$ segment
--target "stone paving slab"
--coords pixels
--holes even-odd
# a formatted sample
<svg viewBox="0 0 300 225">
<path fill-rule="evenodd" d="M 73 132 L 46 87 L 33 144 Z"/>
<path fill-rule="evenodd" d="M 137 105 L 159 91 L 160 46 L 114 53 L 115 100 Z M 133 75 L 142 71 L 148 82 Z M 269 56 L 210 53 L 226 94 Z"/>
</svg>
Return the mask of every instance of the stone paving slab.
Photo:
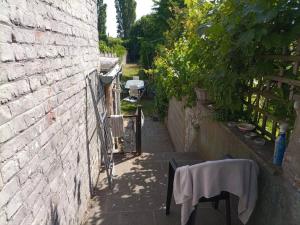
<svg viewBox="0 0 300 225">
<path fill-rule="evenodd" d="M 142 128 L 142 152 L 145 153 L 156 153 L 169 152 L 173 152 L 174 148 L 170 138 L 169 135 L 168 131 L 165 126 L 161 121 L 154 121 L 150 118 L 145 118 L 144 122 L 144 126 Z"/>
</svg>

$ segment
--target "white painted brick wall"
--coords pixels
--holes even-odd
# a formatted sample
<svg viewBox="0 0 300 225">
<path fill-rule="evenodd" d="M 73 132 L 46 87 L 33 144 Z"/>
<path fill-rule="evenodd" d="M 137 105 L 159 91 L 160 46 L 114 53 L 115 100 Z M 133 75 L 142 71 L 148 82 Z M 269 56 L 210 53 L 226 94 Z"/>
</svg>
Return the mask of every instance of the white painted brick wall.
<svg viewBox="0 0 300 225">
<path fill-rule="evenodd" d="M 0 177 L 0 225 L 39 225 L 52 224 L 51 217 L 55 211 L 60 225 L 70 224 L 75 225 L 80 224 L 87 206 L 90 194 L 89 177 L 94 186 L 97 179 L 100 161 L 98 151 L 101 145 L 95 135 L 96 123 L 92 101 L 85 77 L 94 70 L 99 70 L 99 58 L 98 45 L 96 1 L 88 1 L 74 0 L 70 1 L 52 0 L 9 0 L 0 2 Z M 89 153 L 91 165 L 88 164 L 87 153 Z M 91 171 L 90 177 L 88 171 L 88 165 Z"/>
</svg>

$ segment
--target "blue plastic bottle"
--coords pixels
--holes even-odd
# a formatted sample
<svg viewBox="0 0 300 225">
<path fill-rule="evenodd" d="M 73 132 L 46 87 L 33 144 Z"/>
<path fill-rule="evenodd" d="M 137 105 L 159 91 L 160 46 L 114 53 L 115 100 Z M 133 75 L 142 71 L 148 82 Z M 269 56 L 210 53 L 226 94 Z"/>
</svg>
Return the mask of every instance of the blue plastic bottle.
<svg viewBox="0 0 300 225">
<path fill-rule="evenodd" d="M 287 124 L 285 123 L 280 125 L 280 134 L 276 140 L 275 143 L 275 149 L 274 153 L 273 164 L 280 166 L 282 165 L 282 162 L 283 160 L 286 147 L 286 136 Z"/>
</svg>

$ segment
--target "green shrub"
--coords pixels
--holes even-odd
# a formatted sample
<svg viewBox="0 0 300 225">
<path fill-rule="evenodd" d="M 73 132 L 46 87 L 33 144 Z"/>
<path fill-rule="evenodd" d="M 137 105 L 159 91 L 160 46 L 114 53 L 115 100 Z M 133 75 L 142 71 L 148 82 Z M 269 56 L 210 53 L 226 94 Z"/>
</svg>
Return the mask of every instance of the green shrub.
<svg viewBox="0 0 300 225">
<path fill-rule="evenodd" d="M 109 37 L 107 39 L 101 40 L 99 42 L 99 46 L 100 52 L 105 53 L 111 53 L 115 54 L 119 57 L 121 57 L 125 55 L 126 53 L 126 49 L 123 45 L 123 40 L 119 38 L 115 38 Z"/>
<path fill-rule="evenodd" d="M 160 52 L 154 63 L 157 76 L 157 103 L 161 104 L 158 108 L 165 111 L 165 100 L 173 96 L 179 99 L 186 97 L 190 105 L 195 99 L 194 87 L 202 87 L 207 89 L 217 108 L 221 109 L 222 118 L 228 115 L 239 114 L 243 111 L 243 99 L 252 87 L 248 84 L 262 79 L 265 75 L 273 74 L 280 66 L 280 62 L 261 57 L 265 55 L 282 55 L 282 49 L 285 45 L 288 54 L 295 52 L 295 42 L 300 36 L 300 25 L 299 0 L 292 1 L 280 0 L 246 0 L 242 1 L 238 0 L 210 1 L 186 0 L 188 8 L 184 22 L 181 20 L 171 24 L 180 26 L 184 23 L 184 34 Z M 172 37 L 172 30 L 177 30 L 174 26 L 167 34 Z M 272 107 L 277 111 L 283 107 L 278 105 Z M 285 109 L 281 116 L 289 116 Z M 291 71 L 292 67 L 287 67 L 285 73 Z"/>
</svg>

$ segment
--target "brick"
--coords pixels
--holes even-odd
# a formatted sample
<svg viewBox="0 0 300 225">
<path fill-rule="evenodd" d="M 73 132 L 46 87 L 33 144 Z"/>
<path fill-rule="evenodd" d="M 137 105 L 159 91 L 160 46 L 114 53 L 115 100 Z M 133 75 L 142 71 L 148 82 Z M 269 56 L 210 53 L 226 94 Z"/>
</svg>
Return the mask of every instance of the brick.
<svg viewBox="0 0 300 225">
<path fill-rule="evenodd" d="M 35 43 L 35 36 L 34 31 L 26 29 L 16 28 L 15 27 L 12 33 L 16 42 L 19 43 L 24 43 L 31 44 Z"/>
<path fill-rule="evenodd" d="M 13 45 L 9 44 L 0 43 L 0 60 L 3 62 L 7 62 L 16 60 L 15 59 L 15 58 L 12 46 Z"/>
<path fill-rule="evenodd" d="M 0 65 L 0 85 L 6 83 L 8 81 L 8 77 L 6 71 L 3 71 Z"/>
<path fill-rule="evenodd" d="M 8 107 L 10 108 L 11 113 L 13 117 L 19 115 L 32 108 L 36 105 L 37 105 L 36 99 L 34 97 L 33 99 L 33 94 L 29 94 L 24 97 L 8 103 Z"/>
<path fill-rule="evenodd" d="M 44 47 L 45 44 L 53 44 L 55 40 L 53 37 L 54 35 L 52 34 L 51 36 L 51 33 L 39 31 L 35 31 L 34 34 L 35 38 L 35 42 L 38 44 L 42 44 L 40 46 Z M 50 37 L 53 41 L 52 42 L 48 42 L 48 40 Z"/>
<path fill-rule="evenodd" d="M 54 180 L 52 180 L 49 184 L 51 192 L 56 193 L 58 193 L 60 188 L 62 184 L 60 179 L 58 178 L 60 177 L 55 177 Z"/>
<path fill-rule="evenodd" d="M 25 49 L 26 59 L 29 60 L 37 58 L 37 51 L 35 47 L 33 46 L 26 46 Z"/>
<path fill-rule="evenodd" d="M 23 148 L 26 144 L 30 143 L 32 139 L 31 138 L 30 134 L 26 133 L 28 132 L 23 132 L 23 133 L 5 143 L 1 146 L 0 157 L 1 161 L 5 161 L 8 159 L 12 158 L 14 154 Z"/>
<path fill-rule="evenodd" d="M 45 19 L 41 22 L 43 22 L 43 28 L 47 31 L 51 30 L 52 29 L 50 20 L 46 19 Z"/>
<path fill-rule="evenodd" d="M 18 8 L 25 9 L 27 8 L 27 4 L 26 0 L 8 0 L 8 1 L 11 7 L 12 6 L 17 6 Z"/>
<path fill-rule="evenodd" d="M 9 121 L 12 117 L 9 107 L 6 105 L 0 105 L 0 128 L 1 126 L 1 125 Z"/>
<path fill-rule="evenodd" d="M 14 132 L 15 136 L 16 135 L 22 132 L 28 127 L 24 119 L 22 114 L 21 116 L 19 116 L 10 121 L 10 126 Z"/>
<path fill-rule="evenodd" d="M 32 186 L 32 181 L 29 177 L 31 173 L 31 169 L 30 166 L 26 166 L 22 168 L 21 169 L 17 175 L 19 182 L 22 187 L 22 192 L 23 198 L 27 198 L 24 196 L 26 196 L 31 193 L 34 188 L 33 184 Z"/>
<path fill-rule="evenodd" d="M 10 84 L 5 84 L 0 86 L 0 103 L 6 103 L 11 100 L 15 97 L 19 96 L 18 95 L 18 90 L 15 84 L 12 84 L 8 83 Z"/>
<path fill-rule="evenodd" d="M 51 89 L 52 88 L 46 87 L 44 87 L 34 92 L 33 93 L 31 98 L 36 101 L 34 105 L 35 106 L 39 104 L 44 102 L 46 100 L 53 96 L 54 94 Z"/>
<path fill-rule="evenodd" d="M 59 106 L 58 105 L 57 96 L 54 96 L 52 97 L 47 100 L 47 104 L 44 105 L 45 112 L 48 113 L 48 118 L 51 114 L 51 118 L 54 119 L 51 123 L 56 120 L 57 115 L 56 110 L 55 108 Z"/>
<path fill-rule="evenodd" d="M 46 49 L 45 54 L 46 52 L 46 57 L 54 58 L 55 57 L 58 55 L 57 50 L 55 46 L 47 46 L 49 47 L 45 48 Z"/>
<path fill-rule="evenodd" d="M 53 195 L 53 193 L 51 193 L 49 185 L 47 185 L 43 191 L 42 196 L 43 202 L 48 203 L 48 202 L 50 203 L 52 201 L 57 201 Z"/>
<path fill-rule="evenodd" d="M 23 150 L 19 152 L 18 152 L 16 156 L 19 166 L 21 169 L 29 162 L 31 158 L 30 159 L 30 155 L 29 151 Z"/>
<path fill-rule="evenodd" d="M 23 199 L 27 199 L 31 194 L 34 190 L 39 182 L 41 181 L 42 177 L 42 175 L 40 174 L 36 174 L 35 176 L 30 179 L 25 178 L 27 179 L 25 183 L 22 184 L 21 189 L 22 197 Z"/>
<path fill-rule="evenodd" d="M 33 207 L 36 202 L 41 198 L 42 194 L 43 191 L 47 184 L 44 179 L 41 179 L 39 183 L 37 184 L 32 193 L 28 196 L 27 197 L 25 201 L 25 204 L 29 206 L 29 207 Z M 32 213 L 35 214 L 35 212 Z"/>
<path fill-rule="evenodd" d="M 19 189 L 20 188 L 18 182 L 19 181 L 15 178 L 12 179 L 12 180 L 7 183 L 6 183 L 1 192 L 0 197 L 0 208 L 7 204 L 8 202 L 12 197 Z"/>
<path fill-rule="evenodd" d="M 10 10 L 9 12 L 9 5 L 8 7 L 7 2 L 1 1 L 0 4 L 0 9 L 1 7 L 0 14 L 0 22 L 7 24 L 11 23 L 10 22 L 9 15 Z"/>
<path fill-rule="evenodd" d="M 12 41 L 12 30 L 10 26 L 2 24 L 0 24 L 0 42 L 6 42 L 11 43 Z"/>
<path fill-rule="evenodd" d="M 19 191 L 18 193 L 13 196 L 13 197 L 9 202 L 6 207 L 6 211 L 8 219 L 8 220 L 17 212 L 20 207 L 21 207 L 22 203 L 21 193 Z"/>
<path fill-rule="evenodd" d="M 0 193 L 3 188 L 4 186 L 4 184 L 1 173 L 0 174 Z"/>
<path fill-rule="evenodd" d="M 17 162 L 13 161 L 14 160 L 9 160 L 8 162 L 3 165 L 1 169 L 1 173 L 3 178 L 4 183 L 8 182 L 19 170 L 19 168 Z"/>
<path fill-rule="evenodd" d="M 62 168 L 60 163 L 58 161 L 57 159 L 57 161 L 53 163 L 50 169 L 47 174 L 47 178 L 49 183 L 51 183 L 56 177 L 61 176 L 62 172 Z"/>
<path fill-rule="evenodd" d="M 39 76 L 34 76 L 29 78 L 29 83 L 31 91 L 35 91 L 36 90 L 41 86 L 41 82 L 40 81 L 41 77 Z"/>
<path fill-rule="evenodd" d="M 26 11 L 22 13 L 22 17 L 21 24 L 24 26 L 33 28 L 37 26 L 37 21 L 36 14 L 27 10 L 28 11 Z"/>
<path fill-rule="evenodd" d="M 30 88 L 29 83 L 27 80 L 22 80 L 15 82 L 15 86 L 18 91 L 18 96 L 25 94 L 30 92 Z"/>
<path fill-rule="evenodd" d="M 12 4 L 10 6 L 9 16 L 9 20 L 14 24 L 19 24 L 17 25 L 21 24 L 22 18 L 22 10 L 17 7 L 16 5 Z"/>
<path fill-rule="evenodd" d="M 30 110 L 23 114 L 22 115 L 26 124 L 28 125 L 26 126 L 30 126 L 32 125 L 45 115 L 44 106 L 42 105 L 40 105 Z"/>
<path fill-rule="evenodd" d="M 17 44 L 13 44 L 13 49 L 15 60 L 18 61 L 25 60 L 26 58 L 26 51 L 24 46 Z"/>
<path fill-rule="evenodd" d="M 42 199 L 42 195 L 43 194 L 39 195 L 38 199 L 34 201 L 34 202 L 31 208 L 32 213 L 35 218 L 37 216 L 39 211 L 44 205 L 43 198 Z"/>
<path fill-rule="evenodd" d="M 6 142 L 8 140 L 14 136 L 14 132 L 10 124 L 11 123 L 6 123 L 0 126 L 0 143 Z"/>
<path fill-rule="evenodd" d="M 32 224 L 33 225 L 45 225 L 47 221 L 48 217 L 47 219 L 47 211 L 44 205 L 39 211 L 37 215 Z"/>
<path fill-rule="evenodd" d="M 25 74 L 30 75 L 37 74 L 41 74 L 45 73 L 48 69 L 47 65 L 50 63 L 47 60 L 46 62 L 42 60 L 35 60 L 33 61 L 27 61 L 24 65 Z"/>
<path fill-rule="evenodd" d="M 2 78 L 6 78 L 2 80 L 4 81 L 11 81 L 21 77 L 25 76 L 25 72 L 24 67 L 22 64 L 18 63 L 7 63 L 0 65 L 0 81 L 1 79 Z"/>
<path fill-rule="evenodd" d="M 32 223 L 34 219 L 32 215 L 32 213 L 31 215 L 28 211 L 26 216 L 20 224 L 21 225 L 32 225 Z"/>
<path fill-rule="evenodd" d="M 40 164 L 42 168 L 43 161 L 48 160 L 49 162 L 49 166 L 56 157 L 56 153 L 54 148 L 54 144 L 53 144 L 55 141 L 52 137 L 51 142 L 47 143 L 38 153 L 38 159 L 41 163 Z M 44 170 L 42 171 L 46 171 L 48 170 Z"/>
<path fill-rule="evenodd" d="M 23 205 L 22 205 L 12 218 L 10 220 L 8 224 L 6 225 L 20 225 L 28 213 L 29 209 L 27 208 Z"/>
<path fill-rule="evenodd" d="M 30 88 L 29 83 L 25 80 L 21 80 L 16 82 L 0 85 L 0 103 L 5 103 L 19 96 L 30 92 Z"/>
<path fill-rule="evenodd" d="M 38 156 L 36 154 L 18 174 L 18 176 L 20 183 L 21 184 L 23 185 L 29 179 L 34 179 L 35 182 L 37 182 L 37 178 L 39 182 L 41 180 L 40 175 L 42 171 Z M 36 185 L 35 183 L 34 187 Z"/>
<path fill-rule="evenodd" d="M 0 212 L 0 224 L 7 224 L 7 217 L 4 211 L 5 210 L 1 211 Z"/>
<path fill-rule="evenodd" d="M 37 58 L 45 58 L 46 56 L 46 51 L 43 45 L 38 45 L 40 46 L 36 46 L 37 54 Z"/>
</svg>

